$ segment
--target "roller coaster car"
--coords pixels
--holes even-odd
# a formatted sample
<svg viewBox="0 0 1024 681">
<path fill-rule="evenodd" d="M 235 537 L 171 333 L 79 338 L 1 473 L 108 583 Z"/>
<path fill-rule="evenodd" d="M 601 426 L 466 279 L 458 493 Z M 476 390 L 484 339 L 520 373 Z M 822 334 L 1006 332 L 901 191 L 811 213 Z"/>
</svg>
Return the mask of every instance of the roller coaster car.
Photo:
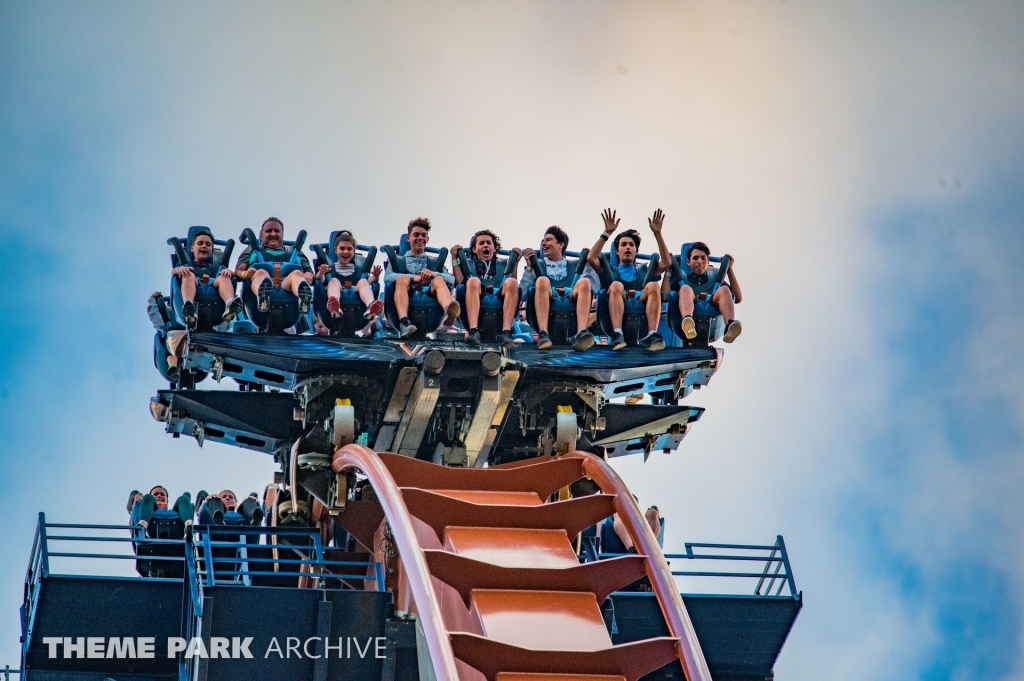
<svg viewBox="0 0 1024 681">
<path fill-rule="evenodd" d="M 549 309 L 548 332 L 553 344 L 569 344 L 573 336 L 577 333 L 576 304 L 572 298 L 572 291 L 586 268 L 589 249 L 584 249 L 580 252 L 565 252 L 564 257 L 568 260 L 565 277 L 556 280 L 550 278 L 553 297 Z M 531 285 L 526 295 L 526 313 L 528 322 L 533 329 L 541 329 L 538 324 L 535 303 L 536 287 Z M 535 255 L 531 258 L 530 265 L 537 276 L 548 276 L 544 262 Z"/>
<path fill-rule="evenodd" d="M 668 321 L 670 329 L 682 342 L 683 347 L 705 347 L 711 343 L 720 340 L 724 334 L 726 323 L 717 305 L 712 303 L 712 297 L 724 281 L 731 261 L 728 256 L 708 258 L 711 263 L 717 263 L 719 267 L 709 267 L 707 271 L 708 278 L 716 283 L 711 292 L 699 295 L 695 302 L 693 318 L 695 323 L 697 335 L 693 340 L 686 339 L 682 331 L 682 316 L 679 310 L 679 290 L 691 270 L 686 261 L 686 252 L 693 243 L 684 243 L 679 255 L 673 257 L 671 269 L 671 292 L 668 303 Z"/>
<path fill-rule="evenodd" d="M 242 297 L 246 315 L 262 333 L 279 334 L 300 323 L 303 316 L 300 311 L 298 298 L 284 289 L 280 284 L 292 272 L 301 271 L 301 262 L 302 248 L 307 235 L 306 230 L 301 230 L 294 241 L 283 241 L 284 253 L 277 255 L 268 252 L 251 229 L 245 228 L 239 238 L 250 247 L 256 258 L 249 268 L 266 271 L 271 276 L 274 287 L 270 295 L 269 308 L 266 312 L 260 312 L 256 292 L 253 290 L 249 279 L 244 280 L 242 286 Z"/>
<path fill-rule="evenodd" d="M 444 316 L 444 311 L 428 288 L 412 283 L 409 293 L 408 317 L 417 328 L 416 333 L 411 334 L 410 338 L 421 339 L 438 327 Z M 409 250 L 408 234 L 403 234 L 397 247 L 390 245 L 385 245 L 380 248 L 387 255 L 391 271 L 400 274 L 407 274 L 404 256 Z M 400 319 L 394 302 L 395 283 L 388 283 L 385 287 L 385 316 L 392 327 L 398 330 Z M 439 273 L 443 272 L 449 251 L 445 247 L 437 248 L 427 246 L 425 252 L 434 256 L 428 258 L 427 268 Z"/>
<path fill-rule="evenodd" d="M 197 289 L 195 299 L 197 310 L 197 321 L 195 329 L 201 331 L 209 331 L 223 323 L 222 316 L 225 310 L 225 304 L 214 284 L 220 271 L 230 266 L 230 258 L 235 244 L 233 240 L 214 240 L 214 249 L 211 255 L 209 264 L 205 267 L 196 267 L 192 254 L 192 245 L 197 233 L 201 231 L 212 233 L 206 226 L 191 226 L 186 238 L 172 237 L 167 240 L 168 245 L 174 248 L 171 258 L 172 267 L 187 266 L 194 270 L 197 280 Z M 172 308 L 175 322 L 185 328 L 186 323 L 182 308 L 184 303 L 178 277 L 172 275 L 170 287 Z"/>
<path fill-rule="evenodd" d="M 466 282 L 472 277 L 480 279 L 481 283 L 480 310 L 478 320 L 478 327 L 485 342 L 495 342 L 502 330 L 504 306 L 503 301 L 499 294 L 506 280 L 515 275 L 521 254 L 503 249 L 498 252 L 498 261 L 495 270 L 504 264 L 501 272 L 487 278 L 478 277 L 473 270 L 467 249 L 460 249 L 454 256 Z M 461 321 L 464 328 L 470 329 L 466 300 L 466 283 L 456 287 L 456 298 L 462 307 Z M 517 309 L 519 293 L 517 288 Z"/>
<path fill-rule="evenodd" d="M 637 254 L 637 278 L 632 280 L 622 280 L 618 270 L 619 261 L 614 249 L 607 253 L 603 252 L 598 256 L 603 269 L 598 273 L 601 283 L 601 290 L 598 294 L 597 313 L 599 323 L 605 335 L 610 337 L 615 329 L 610 315 L 608 290 L 616 280 L 623 285 L 626 297 L 622 322 L 622 331 L 628 345 L 632 347 L 638 346 L 640 339 L 647 335 L 648 329 L 645 303 L 641 301 L 644 287 L 651 282 L 657 282 L 659 278 L 658 268 L 660 260 L 658 253 L 649 255 Z M 641 261 L 647 261 L 645 265 Z"/>
<path fill-rule="evenodd" d="M 313 267 L 316 271 L 320 265 L 327 265 L 331 268 L 323 283 L 317 281 L 314 288 L 314 312 L 320 323 L 330 330 L 331 335 L 352 336 L 367 323 L 363 316 L 367 309 L 356 291 L 358 280 L 367 279 L 376 258 L 377 250 L 375 246 L 357 245 L 353 261 L 355 271 L 353 275 L 343 277 L 334 270 L 337 259 L 333 244 L 340 231 L 331 232 L 329 242 L 310 246 L 317 255 Z M 342 289 L 340 295 L 341 317 L 334 317 L 327 308 L 328 293 L 326 285 L 333 279 L 341 279 Z M 379 296 L 379 283 L 372 283 L 371 288 L 375 297 Z"/>
</svg>

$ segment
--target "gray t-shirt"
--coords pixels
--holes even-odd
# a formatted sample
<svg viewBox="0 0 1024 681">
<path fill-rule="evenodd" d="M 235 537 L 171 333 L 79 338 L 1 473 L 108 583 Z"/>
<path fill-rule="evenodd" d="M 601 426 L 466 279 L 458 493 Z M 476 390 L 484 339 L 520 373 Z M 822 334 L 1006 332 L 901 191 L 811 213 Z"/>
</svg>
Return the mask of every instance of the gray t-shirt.
<svg viewBox="0 0 1024 681">
<path fill-rule="evenodd" d="M 428 268 L 430 257 L 427 253 L 419 254 L 414 254 L 410 251 L 405 253 L 404 258 L 406 270 L 409 275 L 414 275 Z M 386 265 L 387 269 L 384 279 L 386 283 L 391 283 L 398 279 L 399 274 L 391 271 L 390 262 Z M 454 278 L 452 274 L 448 272 L 446 267 L 439 274 L 448 285 L 454 284 Z"/>
</svg>

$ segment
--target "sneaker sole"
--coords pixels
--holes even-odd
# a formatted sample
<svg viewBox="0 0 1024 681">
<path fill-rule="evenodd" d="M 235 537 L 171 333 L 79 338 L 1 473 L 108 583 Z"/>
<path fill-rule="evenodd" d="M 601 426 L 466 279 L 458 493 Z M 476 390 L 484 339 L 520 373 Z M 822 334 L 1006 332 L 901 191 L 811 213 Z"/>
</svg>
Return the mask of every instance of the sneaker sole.
<svg viewBox="0 0 1024 681">
<path fill-rule="evenodd" d="M 440 326 L 452 326 L 461 313 L 461 306 L 457 301 L 453 301 L 445 310 L 445 316 Z"/>
<path fill-rule="evenodd" d="M 697 334 L 694 321 L 691 317 L 691 319 L 684 319 L 682 323 L 682 328 L 683 334 L 687 340 L 691 340 L 695 338 Z"/>
<path fill-rule="evenodd" d="M 543 341 L 538 341 L 537 346 L 538 350 L 546 350 L 552 347 L 553 343 L 550 339 Z"/>
<path fill-rule="evenodd" d="M 412 324 L 411 326 L 407 327 L 404 331 L 400 331 L 400 336 L 404 338 L 409 336 L 417 332 L 418 328 Z"/>
<path fill-rule="evenodd" d="M 740 323 L 735 322 L 728 327 L 722 340 L 726 343 L 731 343 L 735 341 L 738 336 L 742 333 L 742 327 Z"/>
<path fill-rule="evenodd" d="M 592 335 L 587 337 L 586 337 L 577 342 L 573 344 L 573 350 L 579 352 L 586 351 L 595 344 L 596 340 Z"/>
<path fill-rule="evenodd" d="M 384 306 L 382 302 L 378 300 L 373 303 L 369 306 L 367 310 L 364 314 L 364 319 L 371 320 L 383 312 Z"/>
<path fill-rule="evenodd" d="M 662 350 L 666 347 L 664 341 L 659 341 L 652 344 L 646 348 L 649 351 L 657 351 Z"/>
<path fill-rule="evenodd" d="M 615 344 L 611 346 L 613 351 L 616 351 L 627 347 L 629 345 L 625 342 L 622 342 L 618 344 Z"/>
</svg>

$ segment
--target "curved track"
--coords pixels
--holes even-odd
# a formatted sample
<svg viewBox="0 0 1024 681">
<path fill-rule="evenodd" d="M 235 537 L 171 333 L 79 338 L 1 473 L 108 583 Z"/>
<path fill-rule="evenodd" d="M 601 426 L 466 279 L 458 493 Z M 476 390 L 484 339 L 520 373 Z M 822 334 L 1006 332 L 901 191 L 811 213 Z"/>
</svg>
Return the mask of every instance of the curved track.
<svg viewBox="0 0 1024 681">
<path fill-rule="evenodd" d="M 398 552 L 393 579 L 398 609 L 414 612 L 419 620 L 435 681 L 540 681 L 568 678 L 634 681 L 678 658 L 688 681 L 712 681 L 689 618 L 661 550 L 625 484 L 601 458 L 580 451 L 483 469 L 443 467 L 395 454 L 379 454 L 359 445 L 346 445 L 333 456 L 333 470 L 338 473 L 356 468 L 369 478 L 380 504 L 361 502 L 337 516 L 338 522 L 383 559 L 384 537 Z M 613 646 L 599 608 L 607 595 L 646 576 L 653 588 L 672 636 Z M 618 512 L 640 555 L 580 564 L 572 544 L 578 532 Z M 566 500 L 558 492 L 583 476 L 592 479 L 602 493 Z"/>
</svg>

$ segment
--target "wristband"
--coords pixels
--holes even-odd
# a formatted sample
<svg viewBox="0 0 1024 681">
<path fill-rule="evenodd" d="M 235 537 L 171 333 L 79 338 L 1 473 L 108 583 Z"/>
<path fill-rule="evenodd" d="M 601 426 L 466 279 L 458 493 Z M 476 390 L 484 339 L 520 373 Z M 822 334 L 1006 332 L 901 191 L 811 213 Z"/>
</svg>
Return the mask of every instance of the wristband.
<svg viewBox="0 0 1024 681">
<path fill-rule="evenodd" d="M 606 241 L 610 238 L 610 234 L 607 232 L 601 232 L 603 233 L 599 237 L 605 241 Z"/>
</svg>

